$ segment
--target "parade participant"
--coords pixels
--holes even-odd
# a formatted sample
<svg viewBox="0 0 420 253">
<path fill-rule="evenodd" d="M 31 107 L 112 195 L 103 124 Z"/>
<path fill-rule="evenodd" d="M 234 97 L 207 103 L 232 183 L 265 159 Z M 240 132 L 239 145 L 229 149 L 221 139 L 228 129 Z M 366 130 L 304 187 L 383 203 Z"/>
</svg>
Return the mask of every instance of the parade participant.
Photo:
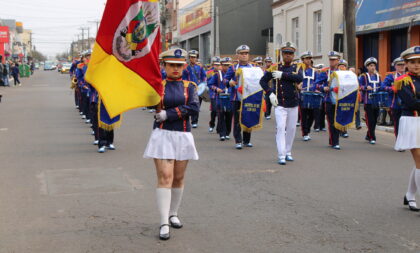
<svg viewBox="0 0 420 253">
<path fill-rule="evenodd" d="M 311 51 L 306 51 L 301 54 L 301 59 L 303 63 L 301 66 L 302 70 L 303 80 L 301 91 L 302 93 L 307 92 L 315 92 L 320 93 L 315 84 L 315 81 L 318 75 L 317 71 L 312 67 L 312 59 L 313 55 Z M 308 142 L 312 138 L 309 136 L 310 130 L 315 118 L 315 111 L 321 108 L 312 108 L 304 107 L 300 106 L 301 124 L 301 128 L 303 140 Z"/>
<path fill-rule="evenodd" d="M 278 164 L 285 165 L 287 161 L 293 161 L 292 152 L 292 147 L 296 129 L 296 124 L 298 120 L 298 106 L 299 102 L 298 97 L 298 85 L 303 81 L 302 72 L 298 70 L 298 66 L 296 64 L 292 64 L 296 48 L 294 44 L 290 42 L 286 42 L 281 47 L 281 51 L 283 62 L 271 68 L 261 79 L 260 84 L 269 97 L 272 103 L 275 108 L 276 124 L 277 131 L 276 136 L 276 140 L 278 152 Z M 270 88 L 268 82 L 273 79 L 274 88 Z"/>
<path fill-rule="evenodd" d="M 409 178 L 408 190 L 404 198 L 404 205 L 408 205 L 409 209 L 416 212 L 420 211 L 416 205 L 415 196 L 416 192 L 420 193 L 420 135 L 419 131 L 420 127 L 420 56 L 420 46 L 414 46 L 402 52 L 401 56 L 404 60 L 408 70 L 407 74 L 400 76 L 395 80 L 394 89 L 398 96 L 401 100 L 402 114 L 400 121 L 398 136 L 395 146 L 395 150 L 410 150 L 415 164 Z"/>
<path fill-rule="evenodd" d="M 343 71 L 347 70 L 348 66 L 348 64 L 346 60 L 342 59 L 341 58 L 338 64 L 338 69 L 339 71 Z M 348 138 L 349 137 L 349 133 L 348 135 L 347 131 L 342 131 L 344 132 L 340 132 L 340 136 L 344 138 Z"/>
<path fill-rule="evenodd" d="M 325 119 L 326 115 L 325 111 L 325 107 L 323 104 L 319 110 L 315 109 L 314 112 L 314 131 L 317 132 L 322 131 L 326 131 L 325 124 Z M 324 68 L 324 64 L 318 64 L 314 66 L 318 74 L 321 73 Z M 322 88 L 321 91 L 323 92 Z"/>
<path fill-rule="evenodd" d="M 272 105 L 270 100 L 266 93 L 265 95 L 266 109 L 266 110 L 264 114 L 266 120 L 270 120 L 271 119 L 271 115 Z M 268 56 L 264 59 L 265 64 L 264 68 L 264 72 L 268 72 L 266 71 L 272 66 L 273 62 L 272 58 Z M 272 88 L 272 81 L 270 81 L 269 84 L 270 88 Z"/>
<path fill-rule="evenodd" d="M 88 116 L 88 100 L 89 100 L 87 96 L 88 91 L 88 87 L 84 79 L 85 72 L 84 68 L 86 65 L 88 61 L 85 55 L 83 55 L 80 62 L 77 66 L 76 72 L 76 76 L 78 84 L 78 87 L 80 91 L 80 100 L 79 105 L 80 115 L 82 115 L 82 119 L 88 119 L 87 114 Z"/>
<path fill-rule="evenodd" d="M 182 228 L 183 225 L 178 216 L 178 209 L 181 203 L 184 186 L 184 175 L 189 160 L 198 160 L 198 154 L 196 150 L 193 136 L 191 132 L 190 116 L 196 114 L 199 110 L 199 101 L 195 83 L 188 81 L 182 81 L 182 70 L 186 61 L 186 51 L 179 49 L 172 49 L 162 53 L 162 55 L 167 75 L 167 79 L 163 81 L 164 87 L 164 94 L 161 101 L 161 110 L 155 114 L 154 128 L 144 154 L 144 158 L 153 158 L 155 163 L 158 180 L 158 184 L 156 192 L 157 196 L 157 202 L 160 215 L 160 227 L 159 236 L 161 240 L 168 240 L 170 237 L 169 227 L 178 228 Z"/>
<path fill-rule="evenodd" d="M 115 150 L 116 148 L 114 144 L 114 129 L 121 125 L 121 115 L 111 118 L 104 105 L 100 96 L 98 96 L 98 133 L 98 153 L 105 153 L 106 150 Z"/>
<path fill-rule="evenodd" d="M 80 108 L 80 100 L 81 100 L 79 87 L 78 84 L 78 80 L 76 76 L 76 72 L 78 64 L 80 64 L 80 60 L 78 57 L 77 59 L 75 58 L 72 63 L 71 67 L 69 71 L 70 77 L 72 83 L 71 88 L 74 89 L 75 108 L 80 110 L 79 111 L 79 112 L 81 111 Z"/>
<path fill-rule="evenodd" d="M 230 63 L 231 59 L 228 57 L 226 57 L 221 60 L 221 68 L 217 67 L 217 65 L 213 76 L 208 80 L 209 89 L 214 91 L 216 99 L 217 112 L 218 118 L 217 131 L 219 134 L 220 141 L 228 140 L 231 131 L 232 119 L 231 106 L 229 92 L 229 85 L 224 78 L 231 64 Z"/>
<path fill-rule="evenodd" d="M 405 63 L 403 58 L 399 57 L 394 60 L 392 64 L 395 69 L 395 71 L 388 74 L 385 78 L 381 85 L 381 89 L 386 91 L 389 93 L 389 97 L 392 120 L 394 124 L 394 133 L 397 138 L 398 134 L 399 122 L 402 112 L 401 107 L 401 101 L 397 95 L 393 90 L 394 81 L 400 76 L 405 75 Z"/>
<path fill-rule="evenodd" d="M 208 83 L 207 84 L 209 89 L 210 103 L 210 114 L 211 118 L 209 124 L 209 132 L 213 132 L 214 129 L 216 125 L 217 109 L 217 87 L 213 86 Z M 208 80 L 214 76 L 221 68 L 220 57 L 216 56 L 212 58 L 212 67 L 207 71 L 206 76 L 207 80 Z"/>
<path fill-rule="evenodd" d="M 323 90 L 325 97 L 324 99 L 325 103 L 325 110 L 327 118 L 329 129 L 329 144 L 332 148 L 340 150 L 339 139 L 340 132 L 335 128 L 334 124 L 335 106 L 336 108 L 335 101 L 332 97 L 332 93 L 329 86 L 330 77 L 333 72 L 338 70 L 339 61 L 341 57 L 338 52 L 334 51 L 330 51 L 328 54 L 330 66 L 326 68 L 322 69 L 315 82 L 318 89 Z M 320 124 L 326 119 L 321 118 Z"/>
<path fill-rule="evenodd" d="M 251 132 L 244 131 L 241 135 L 240 116 L 241 102 L 240 95 L 238 92 L 238 81 L 236 73 L 237 69 L 242 68 L 251 68 L 252 66 L 249 62 L 249 56 L 250 48 L 246 45 L 241 45 L 236 49 L 236 53 L 239 63 L 235 65 L 230 66 L 225 76 L 226 82 L 228 82 L 231 88 L 231 96 L 234 124 L 233 122 L 234 127 L 235 149 L 242 149 L 243 145 L 247 147 L 254 147 L 250 142 L 251 138 Z"/>
<path fill-rule="evenodd" d="M 189 58 L 189 63 L 186 69 L 184 69 L 182 76 L 183 80 L 186 80 L 191 81 L 198 85 L 199 84 L 205 82 L 206 82 L 206 73 L 203 67 L 200 66 L 198 60 L 198 51 L 194 50 L 192 50 L 188 52 Z M 198 126 L 199 112 L 195 113 L 197 114 L 191 115 L 191 118 L 192 128 L 197 128 Z M 200 104 L 201 107 L 202 98 L 199 98 Z"/>
<path fill-rule="evenodd" d="M 98 145 L 99 143 L 99 134 L 98 115 L 98 93 L 94 87 L 90 85 L 90 94 L 91 92 L 90 99 L 90 119 L 91 121 L 94 138 L 94 142 L 93 143 L 94 145 Z"/>
<path fill-rule="evenodd" d="M 365 61 L 364 66 L 367 68 L 368 72 L 362 74 L 359 78 L 359 83 L 362 93 L 362 100 L 364 104 L 364 108 L 366 121 L 366 124 L 368 128 L 367 134 L 365 138 L 368 141 L 373 145 L 376 143 L 376 138 L 375 131 L 379 114 L 379 109 L 373 102 L 372 94 L 380 90 L 381 79 L 379 75 L 376 70 L 377 61 L 375 57 L 370 57 Z"/>
<path fill-rule="evenodd" d="M 262 57 L 257 57 L 253 59 L 254 64 L 256 64 L 253 66 L 263 68 L 263 61 Z"/>
</svg>

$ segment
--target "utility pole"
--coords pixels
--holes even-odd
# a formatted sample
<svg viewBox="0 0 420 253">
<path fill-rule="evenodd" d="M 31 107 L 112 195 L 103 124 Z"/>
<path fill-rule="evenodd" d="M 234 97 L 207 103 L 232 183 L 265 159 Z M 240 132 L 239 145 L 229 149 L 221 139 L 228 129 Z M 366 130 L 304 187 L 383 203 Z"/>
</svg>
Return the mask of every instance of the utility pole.
<svg viewBox="0 0 420 253">
<path fill-rule="evenodd" d="M 355 67 L 356 65 L 356 37 L 355 16 L 356 4 L 355 0 L 343 0 L 343 6 L 345 22 L 345 31 L 344 35 L 346 42 L 346 48 L 345 52 L 347 52 L 347 56 L 346 57 L 350 68 L 351 67 Z"/>
<path fill-rule="evenodd" d="M 99 20 L 96 20 L 92 21 L 88 21 L 88 23 L 92 23 L 96 24 L 96 36 L 97 36 L 99 28 L 100 21 Z"/>
<path fill-rule="evenodd" d="M 78 29 L 82 31 L 82 50 L 83 52 L 85 47 L 84 46 L 85 43 L 84 38 L 84 31 L 89 29 L 85 27 L 82 27 Z"/>
<path fill-rule="evenodd" d="M 90 49 L 90 29 L 88 26 L 87 30 L 88 34 L 88 43 L 87 48 Z"/>
</svg>

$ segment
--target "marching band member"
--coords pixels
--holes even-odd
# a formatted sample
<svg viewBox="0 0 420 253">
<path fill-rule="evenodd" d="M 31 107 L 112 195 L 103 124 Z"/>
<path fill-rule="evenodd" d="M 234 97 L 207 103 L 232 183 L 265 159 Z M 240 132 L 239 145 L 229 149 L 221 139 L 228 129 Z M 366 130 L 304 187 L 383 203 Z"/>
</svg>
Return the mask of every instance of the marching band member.
<svg viewBox="0 0 420 253">
<path fill-rule="evenodd" d="M 266 93 L 265 95 L 266 109 L 265 115 L 266 120 L 270 120 L 271 119 L 271 115 L 272 105 L 270 100 Z M 268 56 L 264 59 L 265 64 L 264 69 L 264 73 L 266 73 L 268 69 L 272 66 L 273 62 L 272 58 Z M 272 88 L 272 81 L 270 81 L 269 84 L 270 88 Z"/>
<path fill-rule="evenodd" d="M 249 68 L 253 67 L 249 62 L 249 56 L 250 48 L 246 45 L 240 45 L 236 50 L 236 54 L 239 60 L 239 63 L 230 67 L 225 75 L 225 79 L 229 84 L 231 88 L 231 100 L 233 104 L 232 106 L 234 122 L 234 127 L 235 149 L 242 149 L 243 145 L 247 147 L 254 147 L 250 142 L 251 138 L 251 132 L 247 132 L 245 131 L 241 134 L 240 118 L 241 100 L 238 93 L 238 89 L 239 87 L 236 72 L 237 69 L 242 68 Z"/>
<path fill-rule="evenodd" d="M 253 61 L 255 63 L 254 66 L 257 67 L 263 68 L 263 61 L 262 57 L 259 56 L 259 57 L 254 58 Z"/>
<path fill-rule="evenodd" d="M 172 49 L 161 54 L 164 62 L 167 75 L 167 79 L 163 81 L 164 89 L 164 94 L 161 101 L 162 110 L 155 115 L 154 128 L 144 154 L 144 158 L 153 158 L 155 163 L 158 180 L 158 184 L 156 192 L 157 196 L 157 202 L 160 215 L 160 227 L 159 236 L 161 240 L 168 240 L 170 236 L 169 226 L 178 229 L 183 226 L 178 216 L 178 209 L 181 203 L 184 186 L 184 176 L 187 166 L 189 160 L 198 160 L 198 154 L 196 150 L 193 136 L 191 132 L 190 117 L 199 112 L 199 101 L 196 89 L 196 84 L 190 81 L 182 81 L 182 71 L 186 62 L 187 51 L 180 49 Z"/>
<path fill-rule="evenodd" d="M 404 60 L 408 70 L 407 74 L 400 76 L 395 80 L 394 89 L 401 101 L 402 113 L 400 120 L 398 136 L 395 146 L 395 150 L 410 150 L 415 164 L 415 166 L 410 175 L 407 194 L 404 197 L 404 205 L 408 205 L 409 209 L 416 212 L 420 211 L 416 205 L 415 196 L 416 192 L 420 193 L 420 120 L 419 116 L 420 114 L 420 46 L 414 46 L 402 52 L 401 56 Z"/>
<path fill-rule="evenodd" d="M 210 103 L 211 101 L 210 108 L 211 114 L 210 112 L 211 118 L 209 124 L 209 132 L 213 132 L 215 126 L 216 126 L 217 106 L 217 94 L 216 87 L 210 87 L 212 86 L 208 83 L 207 85 L 209 89 Z M 212 58 L 212 68 L 210 69 L 206 72 L 206 75 L 207 81 L 221 69 L 220 57 L 216 56 Z"/>
<path fill-rule="evenodd" d="M 372 94 L 376 92 L 380 89 L 381 80 L 380 75 L 376 72 L 377 58 L 371 57 L 366 60 L 364 64 L 368 71 L 367 73 L 363 73 L 359 78 L 359 82 L 362 92 L 362 98 L 364 105 L 366 124 L 368 128 L 367 134 L 365 138 L 368 141 L 373 145 L 376 143 L 376 137 L 375 132 L 377 121 L 379 114 L 379 108 L 373 104 Z"/>
<path fill-rule="evenodd" d="M 325 120 L 326 116 L 325 107 L 323 104 L 320 109 L 315 109 L 314 112 L 314 131 L 317 132 L 322 131 L 326 131 L 325 124 Z M 318 64 L 313 67 L 315 68 L 317 73 L 320 74 L 324 68 L 324 64 Z M 323 92 L 323 90 L 320 91 Z"/>
<path fill-rule="evenodd" d="M 301 89 L 301 92 L 320 92 L 314 84 L 316 79 L 318 75 L 317 71 L 312 67 L 312 59 L 313 55 L 311 51 L 306 51 L 301 54 L 301 59 L 303 63 L 302 66 L 303 81 Z M 302 136 L 304 141 L 308 141 L 312 139 L 309 135 L 311 127 L 314 121 L 315 110 L 319 110 L 319 108 L 312 109 L 310 108 L 304 108 L 300 107 L 301 119 L 302 125 L 301 123 Z"/>
<path fill-rule="evenodd" d="M 330 77 L 333 72 L 338 70 L 339 61 L 341 57 L 338 52 L 334 51 L 330 51 L 328 55 L 329 61 L 330 66 L 326 68 L 322 69 L 315 82 L 315 85 L 324 92 L 325 96 L 324 100 L 325 102 L 325 110 L 327 118 L 329 131 L 329 144 L 333 149 L 340 150 L 341 148 L 339 144 L 339 137 L 340 133 L 338 129 L 335 128 L 334 123 L 334 119 L 336 103 L 332 96 L 333 96 L 332 92 L 329 87 Z M 321 119 L 322 122 L 325 119 Z"/>
<path fill-rule="evenodd" d="M 298 97 L 298 86 L 303 80 L 301 70 L 298 74 L 298 68 L 296 64 L 292 64 L 296 48 L 294 44 L 290 42 L 287 42 L 282 45 L 281 50 L 283 62 L 271 68 L 269 72 L 265 73 L 261 79 L 260 84 L 269 97 L 272 103 L 275 108 L 276 124 L 277 131 L 276 138 L 278 153 L 278 164 L 285 165 L 287 161 L 293 161 L 292 152 L 293 141 L 296 133 L 296 126 L 298 119 L 298 106 L 299 102 Z M 273 79 L 274 88 L 270 88 L 268 82 Z"/>
<path fill-rule="evenodd" d="M 231 65 L 231 59 L 228 57 L 226 57 L 221 60 L 221 69 L 217 69 L 214 73 L 214 75 L 209 79 L 208 84 L 209 88 L 214 91 L 216 95 L 217 105 L 218 122 L 217 127 L 217 132 L 219 133 L 220 141 L 229 140 L 230 136 L 232 121 L 231 105 L 230 101 L 230 97 L 224 97 L 225 98 L 220 97 L 223 92 L 225 96 L 228 95 L 229 85 L 226 81 L 225 77 L 228 70 Z M 228 101 L 224 101 L 224 99 Z"/>
<path fill-rule="evenodd" d="M 190 50 L 188 54 L 189 54 L 189 64 L 186 69 L 184 69 L 182 76 L 183 80 L 186 80 L 194 82 L 197 85 L 201 83 L 206 82 L 207 78 L 206 77 L 206 73 L 204 69 L 200 64 L 198 58 L 198 51 L 194 50 Z M 196 114 L 192 115 L 191 114 L 191 118 L 192 128 L 197 128 L 198 126 L 199 113 Z M 203 99 L 199 98 L 200 104 L 200 108 L 202 100 Z"/>
<path fill-rule="evenodd" d="M 348 67 L 348 62 L 346 60 L 342 59 L 341 58 L 338 64 L 338 70 L 341 71 L 346 71 Z M 347 131 L 344 131 L 340 133 L 340 136 L 344 138 L 348 138 L 349 137 L 349 133 L 348 135 Z"/>
<path fill-rule="evenodd" d="M 389 101 L 391 101 L 390 105 L 391 113 L 393 119 L 392 120 L 394 124 L 394 133 L 397 138 L 398 134 L 399 122 L 401 115 L 402 112 L 401 107 L 401 101 L 397 95 L 393 90 L 394 81 L 400 76 L 404 75 L 405 73 L 405 64 L 404 60 L 400 56 L 393 61 L 392 65 L 394 66 L 395 70 L 395 71 L 388 74 L 385 78 L 381 85 L 381 89 L 387 91 L 389 94 Z"/>
</svg>

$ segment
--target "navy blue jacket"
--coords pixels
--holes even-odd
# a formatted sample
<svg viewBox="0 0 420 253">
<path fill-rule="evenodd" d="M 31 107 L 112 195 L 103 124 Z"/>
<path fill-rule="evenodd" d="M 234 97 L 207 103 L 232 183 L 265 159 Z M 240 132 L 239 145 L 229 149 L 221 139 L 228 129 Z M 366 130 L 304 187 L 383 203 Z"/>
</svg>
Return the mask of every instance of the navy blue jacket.
<svg viewBox="0 0 420 253">
<path fill-rule="evenodd" d="M 167 115 L 167 119 L 163 122 L 158 123 L 155 120 L 153 129 L 159 128 L 172 131 L 189 132 L 191 131 L 190 116 L 197 114 L 199 111 L 199 102 L 196 85 L 189 81 L 175 80 L 164 80 L 163 82 L 165 87 L 162 106 L 162 110 L 166 110 Z"/>
<path fill-rule="evenodd" d="M 186 69 L 184 69 L 182 77 L 183 80 L 192 81 L 198 85 L 199 84 L 206 81 L 206 73 L 204 69 L 198 65 L 193 65 L 195 66 L 189 65 L 188 65 Z"/>
<path fill-rule="evenodd" d="M 373 100 L 372 99 L 369 95 L 380 90 L 381 88 L 381 79 L 379 75 L 369 75 L 371 81 L 370 83 L 368 77 L 369 73 L 363 73 L 359 78 L 359 84 L 362 91 L 362 100 L 364 104 L 372 104 Z M 371 87 L 375 90 L 367 90 L 367 87 Z M 376 86 L 374 82 L 374 81 L 377 81 Z"/>
<path fill-rule="evenodd" d="M 387 75 L 381 85 L 381 90 L 388 92 L 389 96 L 388 98 L 390 102 L 389 101 L 390 108 L 395 109 L 400 109 L 401 101 L 397 95 L 393 90 L 393 86 L 395 79 L 402 75 L 395 72 L 394 72 Z"/>
<path fill-rule="evenodd" d="M 303 81 L 302 70 L 298 70 L 297 64 L 287 65 L 280 64 L 271 70 L 273 71 L 277 70 L 283 72 L 281 79 L 279 81 L 273 80 L 273 88 L 269 88 L 269 82 L 273 79 L 271 71 L 267 71 L 261 79 L 259 83 L 269 97 L 272 92 L 276 93 L 279 105 L 286 108 L 290 108 L 298 106 L 299 102 L 299 94 L 298 90 L 297 85 Z"/>
<path fill-rule="evenodd" d="M 420 116 L 420 77 L 409 74 L 398 77 L 395 85 L 401 87 L 397 91 L 397 93 L 402 102 L 402 116 Z"/>
<path fill-rule="evenodd" d="M 229 87 L 230 86 L 229 84 L 230 80 L 234 80 L 234 81 L 238 82 L 236 74 L 236 70 L 240 68 L 249 68 L 254 67 L 250 64 L 242 65 L 238 64 L 236 65 L 234 65 L 230 66 L 225 76 L 225 78 L 223 81 L 225 85 Z M 231 87 L 231 101 L 240 101 L 239 96 L 237 91 L 239 87 L 239 83 L 235 86 Z"/>
</svg>

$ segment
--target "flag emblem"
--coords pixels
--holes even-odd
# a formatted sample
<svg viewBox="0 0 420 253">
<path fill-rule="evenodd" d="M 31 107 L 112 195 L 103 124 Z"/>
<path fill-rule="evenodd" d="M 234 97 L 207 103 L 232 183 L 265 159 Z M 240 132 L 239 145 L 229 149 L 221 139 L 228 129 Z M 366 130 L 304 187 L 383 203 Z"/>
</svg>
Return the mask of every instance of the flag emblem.
<svg viewBox="0 0 420 253">
<path fill-rule="evenodd" d="M 114 41 L 114 54 L 120 61 L 131 61 L 131 60 L 143 57 L 148 54 L 157 36 L 159 24 L 158 6 L 158 2 L 146 2 L 140 1 L 131 5 L 131 6 L 128 10 L 126 15 L 121 22 L 115 34 Z"/>
</svg>

